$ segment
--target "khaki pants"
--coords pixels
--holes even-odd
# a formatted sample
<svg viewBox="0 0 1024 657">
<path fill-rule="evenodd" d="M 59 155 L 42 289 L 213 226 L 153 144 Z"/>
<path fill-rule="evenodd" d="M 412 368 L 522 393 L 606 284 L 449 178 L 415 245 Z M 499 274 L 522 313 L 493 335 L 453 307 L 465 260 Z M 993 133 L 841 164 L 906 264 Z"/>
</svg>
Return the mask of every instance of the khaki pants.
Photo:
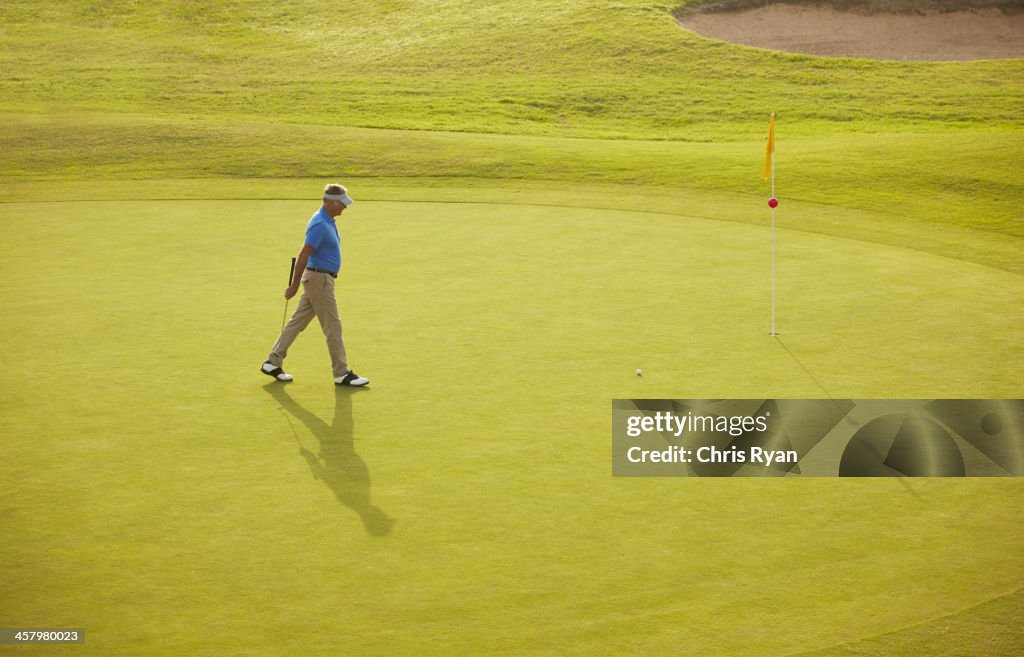
<svg viewBox="0 0 1024 657">
<path fill-rule="evenodd" d="M 269 362 L 276 367 L 281 367 L 289 348 L 299 334 L 307 327 L 314 317 L 318 318 L 328 346 L 334 377 L 344 376 L 349 371 L 342 335 L 342 328 L 335 295 L 335 279 L 328 274 L 308 270 L 303 272 L 302 280 L 303 292 L 293 315 L 283 329 L 269 356 Z"/>
</svg>

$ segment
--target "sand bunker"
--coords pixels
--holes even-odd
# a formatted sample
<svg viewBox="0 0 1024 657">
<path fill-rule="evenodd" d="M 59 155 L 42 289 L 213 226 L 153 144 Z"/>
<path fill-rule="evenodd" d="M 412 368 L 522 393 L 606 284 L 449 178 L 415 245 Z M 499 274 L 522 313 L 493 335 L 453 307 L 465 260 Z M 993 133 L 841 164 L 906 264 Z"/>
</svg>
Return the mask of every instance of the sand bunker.
<svg viewBox="0 0 1024 657">
<path fill-rule="evenodd" d="M 769 49 L 822 56 L 914 61 L 960 61 L 1024 57 L 1024 13 L 1005 14 L 997 9 L 947 12 L 932 11 L 916 14 L 875 14 L 847 12 L 825 7 L 782 4 L 740 11 L 689 13 L 679 18 L 683 27 L 706 37 Z"/>
</svg>

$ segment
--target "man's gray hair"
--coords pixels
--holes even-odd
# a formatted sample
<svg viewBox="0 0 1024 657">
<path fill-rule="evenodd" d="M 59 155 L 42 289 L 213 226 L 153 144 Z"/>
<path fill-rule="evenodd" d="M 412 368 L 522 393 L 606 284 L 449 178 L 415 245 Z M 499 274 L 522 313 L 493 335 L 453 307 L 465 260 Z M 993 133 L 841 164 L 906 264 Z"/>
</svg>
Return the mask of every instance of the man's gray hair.
<svg viewBox="0 0 1024 657">
<path fill-rule="evenodd" d="M 334 183 L 330 184 L 327 184 L 324 189 L 324 196 L 331 195 L 347 195 L 347 189 L 342 185 Z"/>
</svg>

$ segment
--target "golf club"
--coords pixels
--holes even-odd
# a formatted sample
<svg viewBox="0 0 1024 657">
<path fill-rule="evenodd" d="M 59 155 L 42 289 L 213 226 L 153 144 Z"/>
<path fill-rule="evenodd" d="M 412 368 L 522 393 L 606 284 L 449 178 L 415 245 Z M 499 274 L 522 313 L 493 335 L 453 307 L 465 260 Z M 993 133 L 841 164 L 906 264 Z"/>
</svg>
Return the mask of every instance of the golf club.
<svg viewBox="0 0 1024 657">
<path fill-rule="evenodd" d="M 291 260 L 290 272 L 289 273 L 287 286 L 291 286 L 295 267 L 296 259 L 294 256 Z M 285 302 L 283 318 L 282 319 L 282 332 L 287 318 L 287 311 L 289 299 L 286 298 Z"/>
</svg>

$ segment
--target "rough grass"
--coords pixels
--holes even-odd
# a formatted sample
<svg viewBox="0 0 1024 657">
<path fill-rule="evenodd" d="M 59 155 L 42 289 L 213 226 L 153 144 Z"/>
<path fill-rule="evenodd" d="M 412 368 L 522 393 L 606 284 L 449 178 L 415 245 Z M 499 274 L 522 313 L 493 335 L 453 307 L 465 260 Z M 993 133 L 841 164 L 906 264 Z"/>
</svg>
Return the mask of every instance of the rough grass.
<svg viewBox="0 0 1024 657">
<path fill-rule="evenodd" d="M 322 125 L 586 137 L 715 141 L 742 139 L 773 110 L 786 117 L 791 135 L 821 136 L 836 131 L 948 130 L 957 127 L 1017 127 L 1024 72 L 1018 61 L 941 64 L 829 60 L 759 51 L 712 42 L 678 28 L 668 3 L 634 0 L 615 3 L 505 0 L 486 4 L 465 1 L 337 4 L 308 0 L 281 8 L 250 3 L 62 3 L 8 2 L 1 7 L 0 106 L 6 113 L 129 113 L 187 118 L 251 119 Z"/>
<path fill-rule="evenodd" d="M 891 220 L 951 224 L 1021 236 L 1021 184 L 1009 173 L 1024 167 L 1021 144 L 1024 73 L 1022 62 L 908 63 L 818 58 L 767 52 L 709 41 L 678 28 L 668 3 L 644 1 L 562 3 L 553 1 L 332 3 L 308 0 L 281 7 L 246 3 L 6 2 L 0 9 L 0 172 L 6 181 L 89 178 L 346 176 L 602 183 L 763 195 L 759 172 L 766 117 L 774 110 L 779 116 L 779 193 L 785 201 L 807 201 L 886 214 Z"/>
</svg>

